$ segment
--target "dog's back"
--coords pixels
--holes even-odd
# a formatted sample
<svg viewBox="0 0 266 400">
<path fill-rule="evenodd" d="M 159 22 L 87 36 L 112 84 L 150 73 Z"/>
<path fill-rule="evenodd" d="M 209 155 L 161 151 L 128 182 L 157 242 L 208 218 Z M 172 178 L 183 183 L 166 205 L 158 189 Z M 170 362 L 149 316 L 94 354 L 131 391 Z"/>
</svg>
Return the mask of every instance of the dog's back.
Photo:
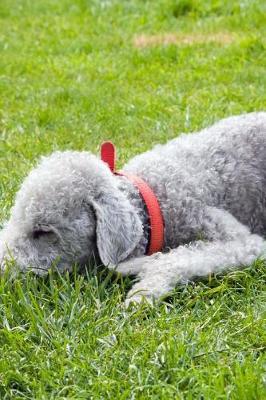
<svg viewBox="0 0 266 400">
<path fill-rule="evenodd" d="M 251 231 L 262 234 L 266 232 L 266 112 L 258 112 L 225 119 L 197 133 L 182 135 L 164 145 L 157 146 L 152 150 L 134 158 L 128 164 L 125 169 L 131 171 L 147 180 L 163 204 L 167 204 L 165 211 L 165 218 L 175 219 L 181 221 L 181 214 L 189 213 L 189 206 L 201 208 L 205 205 L 215 206 L 228 210 L 240 221 L 250 227 Z"/>
</svg>

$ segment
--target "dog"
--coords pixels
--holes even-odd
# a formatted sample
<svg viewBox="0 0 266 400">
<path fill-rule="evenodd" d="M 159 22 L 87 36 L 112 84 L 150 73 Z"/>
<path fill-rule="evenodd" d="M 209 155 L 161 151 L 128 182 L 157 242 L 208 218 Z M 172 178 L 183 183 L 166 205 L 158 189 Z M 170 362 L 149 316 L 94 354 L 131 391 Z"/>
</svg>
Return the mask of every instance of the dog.
<svg viewBox="0 0 266 400">
<path fill-rule="evenodd" d="M 17 194 L 10 218 L 0 233 L 0 264 L 3 271 L 12 257 L 23 272 L 29 269 L 44 275 L 53 264 L 61 271 L 71 270 L 75 263 L 82 268 L 95 260 L 99 263 L 124 275 L 134 275 L 138 278 L 127 296 L 127 302 L 141 302 L 144 298 L 150 301 L 161 298 L 173 290 L 178 283 L 185 283 L 212 273 L 220 273 L 233 268 L 240 268 L 265 255 L 266 205 L 266 112 L 254 112 L 224 119 L 196 133 L 181 135 L 177 138 L 133 158 L 123 169 L 126 173 L 133 174 L 147 183 L 158 202 L 163 221 L 163 242 L 160 250 L 150 255 L 146 255 L 151 233 L 147 207 L 138 189 L 126 176 L 114 174 L 106 163 L 91 153 L 74 151 L 56 152 L 42 159 L 26 178 Z"/>
</svg>

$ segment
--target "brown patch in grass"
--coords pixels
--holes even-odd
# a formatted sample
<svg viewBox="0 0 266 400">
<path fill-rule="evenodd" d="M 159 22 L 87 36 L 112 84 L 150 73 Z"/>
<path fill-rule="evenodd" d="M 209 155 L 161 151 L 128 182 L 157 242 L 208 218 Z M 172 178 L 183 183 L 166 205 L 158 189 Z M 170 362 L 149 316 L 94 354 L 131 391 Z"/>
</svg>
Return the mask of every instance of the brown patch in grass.
<svg viewBox="0 0 266 400">
<path fill-rule="evenodd" d="M 135 47 L 140 48 L 159 46 L 166 46 L 172 44 L 177 45 L 188 45 L 210 43 L 214 43 L 222 45 L 227 45 L 232 43 L 235 39 L 234 35 L 230 33 L 226 32 L 218 32 L 220 33 L 206 34 L 200 33 L 182 34 L 168 33 L 164 34 L 152 35 L 147 35 L 143 34 L 135 37 L 133 43 Z"/>
</svg>

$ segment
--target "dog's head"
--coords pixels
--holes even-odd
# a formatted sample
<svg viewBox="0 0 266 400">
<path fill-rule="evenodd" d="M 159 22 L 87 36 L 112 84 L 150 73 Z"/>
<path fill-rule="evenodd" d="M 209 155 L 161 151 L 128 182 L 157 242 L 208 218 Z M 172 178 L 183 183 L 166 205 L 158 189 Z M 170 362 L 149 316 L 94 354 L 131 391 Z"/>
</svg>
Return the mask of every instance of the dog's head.
<svg viewBox="0 0 266 400">
<path fill-rule="evenodd" d="M 96 157 L 86 152 L 72 152 L 57 152 L 48 157 L 43 158 L 37 167 L 28 175 L 17 194 L 14 206 L 11 211 L 11 217 L 0 234 L 0 263 L 3 270 L 8 259 L 14 259 L 22 270 L 31 269 L 41 274 L 46 272 L 54 263 L 62 271 L 71 269 L 74 263 L 83 264 L 98 256 L 104 265 L 115 265 L 129 256 L 139 242 L 142 235 L 142 226 L 139 216 L 124 194 L 118 188 L 117 178 L 112 174 L 107 165 Z"/>
</svg>

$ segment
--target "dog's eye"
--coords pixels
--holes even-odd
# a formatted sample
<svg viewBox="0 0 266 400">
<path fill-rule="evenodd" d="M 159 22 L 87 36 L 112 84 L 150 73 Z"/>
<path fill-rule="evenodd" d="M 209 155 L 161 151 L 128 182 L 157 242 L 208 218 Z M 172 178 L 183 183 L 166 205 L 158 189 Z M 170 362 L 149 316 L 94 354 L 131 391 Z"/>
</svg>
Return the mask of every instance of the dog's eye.
<svg viewBox="0 0 266 400">
<path fill-rule="evenodd" d="M 46 230 L 38 229 L 33 231 L 33 239 L 40 239 L 42 237 L 46 237 L 53 236 L 55 232 Z"/>
</svg>

